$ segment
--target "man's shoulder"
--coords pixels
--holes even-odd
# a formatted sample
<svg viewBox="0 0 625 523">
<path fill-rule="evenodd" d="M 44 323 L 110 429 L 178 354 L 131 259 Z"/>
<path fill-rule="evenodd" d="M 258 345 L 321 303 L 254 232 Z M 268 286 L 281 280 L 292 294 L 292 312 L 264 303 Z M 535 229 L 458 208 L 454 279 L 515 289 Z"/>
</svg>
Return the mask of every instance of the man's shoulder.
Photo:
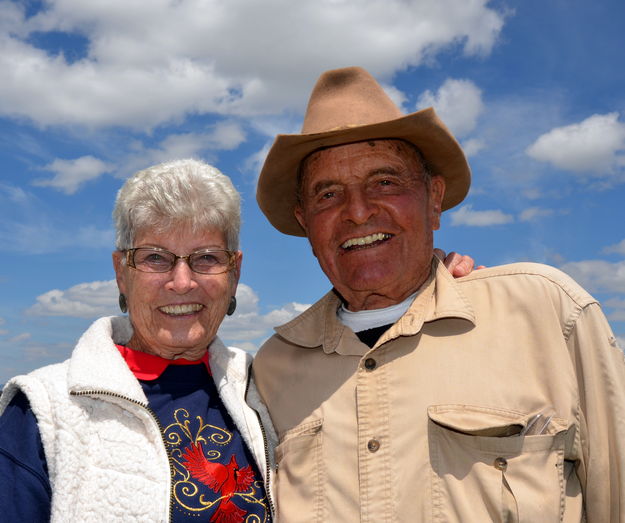
<svg viewBox="0 0 625 523">
<path fill-rule="evenodd" d="M 529 293 L 533 291 L 552 292 L 562 293 L 581 306 L 596 302 L 594 298 L 571 277 L 555 267 L 543 264 L 530 262 L 519 262 L 476 270 L 467 276 L 456 280 L 462 287 L 481 286 L 486 285 L 499 286 L 518 287 L 519 291 Z"/>
</svg>

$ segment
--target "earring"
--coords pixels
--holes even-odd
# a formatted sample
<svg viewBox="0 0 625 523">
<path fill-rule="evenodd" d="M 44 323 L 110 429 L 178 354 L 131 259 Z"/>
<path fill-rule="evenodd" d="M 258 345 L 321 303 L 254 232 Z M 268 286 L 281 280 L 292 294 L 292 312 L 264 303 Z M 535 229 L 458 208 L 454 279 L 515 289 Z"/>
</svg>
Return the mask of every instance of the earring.
<svg viewBox="0 0 625 523">
<path fill-rule="evenodd" d="M 127 305 L 127 301 L 125 295 L 121 293 L 120 292 L 119 299 L 119 306 L 122 313 L 126 313 L 128 309 Z"/>
<path fill-rule="evenodd" d="M 232 296 L 226 314 L 229 316 L 233 315 L 236 309 L 237 303 L 235 296 Z"/>
</svg>

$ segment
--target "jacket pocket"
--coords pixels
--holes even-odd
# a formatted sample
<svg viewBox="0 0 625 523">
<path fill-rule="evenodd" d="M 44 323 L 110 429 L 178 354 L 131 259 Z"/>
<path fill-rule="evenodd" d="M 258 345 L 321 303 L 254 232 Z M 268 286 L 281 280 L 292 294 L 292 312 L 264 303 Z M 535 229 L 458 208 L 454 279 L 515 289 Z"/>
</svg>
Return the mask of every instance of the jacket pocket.
<svg viewBox="0 0 625 523">
<path fill-rule="evenodd" d="M 323 419 L 304 423 L 287 431 L 283 434 L 275 451 L 277 470 L 276 481 L 278 520 L 288 522 L 323 522 L 323 492 L 325 477 L 322 455 L 322 431 Z"/>
<path fill-rule="evenodd" d="M 432 471 L 433 520 L 449 522 L 487 521 L 513 523 L 560 522 L 564 514 L 564 454 L 567 423 L 561 418 L 552 418 L 545 432 L 539 435 L 519 435 L 533 414 L 483 407 L 460 405 L 437 405 L 428 408 L 428 429 L 430 460 Z"/>
</svg>

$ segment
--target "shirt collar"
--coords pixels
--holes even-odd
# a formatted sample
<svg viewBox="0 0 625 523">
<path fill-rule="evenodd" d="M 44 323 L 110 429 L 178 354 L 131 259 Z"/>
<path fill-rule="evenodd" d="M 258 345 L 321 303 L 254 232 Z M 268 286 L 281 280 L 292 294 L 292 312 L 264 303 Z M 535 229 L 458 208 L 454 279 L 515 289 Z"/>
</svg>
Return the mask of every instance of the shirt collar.
<svg viewBox="0 0 625 523">
<path fill-rule="evenodd" d="M 381 337 L 375 345 L 379 345 L 398 336 L 412 336 L 421 331 L 424 323 L 452 317 L 464 319 L 475 325 L 475 315 L 471 303 L 462 292 L 458 283 L 438 259 L 433 257 L 430 277 L 417 292 L 416 297 L 405 314 L 389 329 Z M 286 324 L 275 328 L 276 332 L 288 341 L 307 348 L 322 347 L 325 353 L 337 353 L 343 355 L 363 355 L 370 349 L 360 342 L 352 330 L 341 323 L 337 316 L 337 311 L 341 304 L 340 298 L 334 291 L 330 292 L 304 312 Z"/>
<path fill-rule="evenodd" d="M 189 360 L 182 358 L 171 360 L 163 358 L 159 356 L 135 350 L 122 345 L 116 345 L 116 346 L 129 368 L 137 379 L 142 380 L 154 380 L 161 376 L 161 375 L 169 365 L 192 365 L 201 363 L 205 364 L 210 375 L 211 373 L 208 358 L 208 349 L 201 359 L 197 360 Z"/>
</svg>

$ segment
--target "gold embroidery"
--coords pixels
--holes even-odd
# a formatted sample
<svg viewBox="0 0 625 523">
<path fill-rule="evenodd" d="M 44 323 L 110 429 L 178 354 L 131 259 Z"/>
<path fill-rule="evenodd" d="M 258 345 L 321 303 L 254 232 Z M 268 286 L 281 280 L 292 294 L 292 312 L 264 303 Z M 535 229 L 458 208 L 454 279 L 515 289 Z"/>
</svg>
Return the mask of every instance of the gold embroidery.
<svg viewBox="0 0 625 523">
<path fill-rule="evenodd" d="M 191 515 L 197 515 L 201 512 L 212 508 L 219 504 L 226 496 L 222 496 L 214 499 L 207 499 L 205 495 L 200 493 L 197 483 L 184 465 L 183 452 L 189 445 L 201 443 L 207 460 L 214 461 L 222 458 L 222 453 L 219 448 L 224 446 L 231 442 L 233 434 L 223 428 L 204 423 L 202 416 L 196 416 L 193 420 L 186 409 L 181 408 L 174 411 L 174 422 L 163 429 L 165 441 L 170 448 L 170 457 L 173 473 L 173 495 L 179 507 L 185 509 Z M 269 511 L 266 498 L 262 494 L 262 481 L 256 480 L 246 492 L 235 492 L 233 496 L 240 498 L 249 504 L 260 505 L 263 510 L 263 518 L 253 514 L 246 515 L 245 523 L 263 523 L 267 521 L 269 516 Z"/>
</svg>

